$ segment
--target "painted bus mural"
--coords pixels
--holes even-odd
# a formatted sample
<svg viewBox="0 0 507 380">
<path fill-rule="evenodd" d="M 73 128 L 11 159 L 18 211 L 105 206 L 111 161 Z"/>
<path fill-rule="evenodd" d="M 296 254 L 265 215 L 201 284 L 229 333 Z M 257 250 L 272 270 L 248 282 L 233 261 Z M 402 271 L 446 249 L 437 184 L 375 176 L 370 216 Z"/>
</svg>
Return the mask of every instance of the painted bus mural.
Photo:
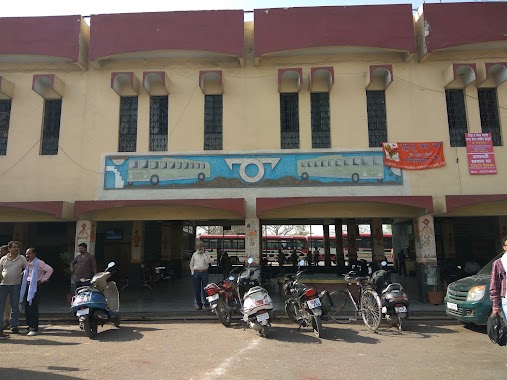
<svg viewBox="0 0 507 380">
<path fill-rule="evenodd" d="M 104 189 L 109 190 L 117 189 L 170 188 L 219 188 L 252 187 L 332 186 L 341 185 L 403 185 L 402 170 L 384 166 L 383 151 L 362 152 L 306 153 L 284 153 L 240 155 L 215 154 L 189 155 L 163 155 L 157 154 L 124 156 L 116 155 L 106 156 L 105 163 Z"/>
</svg>

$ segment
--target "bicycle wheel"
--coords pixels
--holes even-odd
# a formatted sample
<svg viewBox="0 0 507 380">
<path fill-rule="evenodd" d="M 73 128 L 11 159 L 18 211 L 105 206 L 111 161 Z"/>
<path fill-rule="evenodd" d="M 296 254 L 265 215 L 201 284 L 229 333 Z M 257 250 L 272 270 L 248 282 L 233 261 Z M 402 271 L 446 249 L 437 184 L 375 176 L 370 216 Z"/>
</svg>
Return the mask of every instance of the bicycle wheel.
<svg viewBox="0 0 507 380">
<path fill-rule="evenodd" d="M 330 293 L 329 295 L 331 299 L 332 305 L 330 311 L 326 314 L 329 318 L 338 323 L 344 323 L 344 321 L 339 319 L 340 314 L 346 304 L 349 297 L 347 292 L 343 290 L 338 290 Z M 345 322 L 349 322 L 348 320 Z"/>
<path fill-rule="evenodd" d="M 361 297 L 360 304 L 362 317 L 365 324 L 371 331 L 376 331 L 380 325 L 381 319 L 381 302 L 377 292 L 372 289 L 365 289 Z"/>
</svg>

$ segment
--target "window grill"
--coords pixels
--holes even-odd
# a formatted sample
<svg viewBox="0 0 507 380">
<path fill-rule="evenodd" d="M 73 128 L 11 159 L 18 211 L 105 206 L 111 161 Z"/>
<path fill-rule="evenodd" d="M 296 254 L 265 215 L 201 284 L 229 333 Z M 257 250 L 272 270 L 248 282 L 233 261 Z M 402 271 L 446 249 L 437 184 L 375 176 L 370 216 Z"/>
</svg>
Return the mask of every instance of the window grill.
<svg viewBox="0 0 507 380">
<path fill-rule="evenodd" d="M 465 104 L 464 91 L 460 89 L 445 90 L 446 100 L 450 143 L 451 147 L 462 147 L 466 146 L 465 133 L 467 133 L 467 120 Z"/>
<path fill-rule="evenodd" d="M 312 137 L 312 148 L 330 148 L 330 114 L 329 95 L 328 91 L 323 93 L 311 93 L 311 115 Z"/>
<path fill-rule="evenodd" d="M 120 97 L 120 105 L 119 138 L 119 143 L 118 152 L 136 152 L 137 130 L 138 104 L 138 99 L 137 95 L 132 97 Z"/>
<path fill-rule="evenodd" d="M 61 116 L 62 99 L 52 99 L 44 101 L 44 113 L 43 126 L 40 155 L 54 155 L 58 154 L 58 149 L 60 128 Z"/>
<path fill-rule="evenodd" d="M 280 93 L 280 109 L 281 131 L 281 149 L 299 149 L 299 116 L 298 93 Z"/>
<path fill-rule="evenodd" d="M 152 96 L 150 99 L 150 151 L 167 151 L 168 139 L 168 96 Z"/>
<path fill-rule="evenodd" d="M 205 95 L 204 124 L 204 150 L 222 150 L 223 148 L 222 123 L 223 124 L 223 95 Z"/>
<path fill-rule="evenodd" d="M 480 114 L 481 124 L 483 133 L 492 133 L 492 141 L 494 146 L 501 146 L 502 144 L 501 132 L 499 116 L 497 92 L 496 88 L 478 88 L 478 95 Z"/>
<path fill-rule="evenodd" d="M 368 132 L 369 136 L 369 147 L 379 147 L 384 142 L 388 142 L 387 135 L 386 103 L 385 100 L 385 91 L 366 91 L 367 101 Z"/>
<path fill-rule="evenodd" d="M 6 155 L 7 150 L 8 134 L 10 122 L 11 105 L 12 101 L 10 98 L 6 100 L 0 100 L 0 155 Z"/>
</svg>

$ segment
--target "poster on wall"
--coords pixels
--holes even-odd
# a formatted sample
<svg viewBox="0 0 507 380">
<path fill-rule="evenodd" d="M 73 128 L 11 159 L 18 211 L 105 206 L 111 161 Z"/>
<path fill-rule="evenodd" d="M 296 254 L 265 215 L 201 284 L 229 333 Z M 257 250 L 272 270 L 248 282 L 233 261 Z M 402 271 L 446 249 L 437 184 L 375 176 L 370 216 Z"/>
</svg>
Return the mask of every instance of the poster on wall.
<svg viewBox="0 0 507 380">
<path fill-rule="evenodd" d="M 408 142 L 406 143 L 383 143 L 384 157 L 384 165 L 393 168 L 415 170 L 428 169 L 440 167 L 446 165 L 443 150 L 443 142 Z"/>
<path fill-rule="evenodd" d="M 471 175 L 491 174 L 495 174 L 497 173 L 493 147 L 492 138 L 491 133 L 467 133 L 465 134 L 469 171 Z"/>
</svg>

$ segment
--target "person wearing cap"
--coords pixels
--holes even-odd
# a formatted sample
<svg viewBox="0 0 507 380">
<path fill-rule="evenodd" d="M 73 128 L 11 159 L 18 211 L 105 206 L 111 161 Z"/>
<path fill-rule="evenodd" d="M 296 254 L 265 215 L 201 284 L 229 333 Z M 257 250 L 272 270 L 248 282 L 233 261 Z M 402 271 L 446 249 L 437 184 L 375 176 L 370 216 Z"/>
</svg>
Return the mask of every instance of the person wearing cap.
<svg viewBox="0 0 507 380">
<path fill-rule="evenodd" d="M 204 289 L 207 284 L 208 286 L 208 269 L 211 262 L 211 259 L 208 253 L 205 252 L 203 244 L 200 240 L 196 244 L 196 250 L 193 254 L 190 261 L 190 268 L 193 281 L 196 302 L 197 306 L 197 310 L 201 310 L 204 304 L 205 308 L 209 310 L 209 303 L 206 298 L 206 293 Z"/>
<path fill-rule="evenodd" d="M 20 244 L 18 241 L 10 241 L 8 244 L 9 253 L 0 259 L 0 271 L 2 275 L 2 280 L 0 283 L 0 315 L 1 319 L 0 324 L 0 339 L 6 338 L 8 336 L 3 333 L 4 326 L 3 319 L 4 309 L 7 297 L 9 297 L 12 306 L 11 310 L 9 323 L 11 328 L 12 333 L 19 334 L 18 319 L 19 308 L 18 308 L 22 274 L 27 265 L 27 261 L 25 257 L 19 254 Z"/>
<path fill-rule="evenodd" d="M 74 273 L 76 282 L 76 288 L 83 286 L 90 286 L 90 280 L 97 271 L 96 268 L 96 263 L 95 256 L 91 254 L 87 251 L 87 243 L 81 243 L 77 246 L 80 254 L 71 261 L 70 266 L 70 272 Z M 88 281 L 80 281 L 85 278 Z"/>
<path fill-rule="evenodd" d="M 27 267 L 23 273 L 23 276 L 20 293 L 20 299 L 23 303 L 24 301 L 26 322 L 29 329 L 27 336 L 34 336 L 38 334 L 39 310 L 39 287 L 49 279 L 53 272 L 53 268 L 41 260 L 36 257 L 36 248 L 28 248 L 26 251 Z"/>
</svg>

